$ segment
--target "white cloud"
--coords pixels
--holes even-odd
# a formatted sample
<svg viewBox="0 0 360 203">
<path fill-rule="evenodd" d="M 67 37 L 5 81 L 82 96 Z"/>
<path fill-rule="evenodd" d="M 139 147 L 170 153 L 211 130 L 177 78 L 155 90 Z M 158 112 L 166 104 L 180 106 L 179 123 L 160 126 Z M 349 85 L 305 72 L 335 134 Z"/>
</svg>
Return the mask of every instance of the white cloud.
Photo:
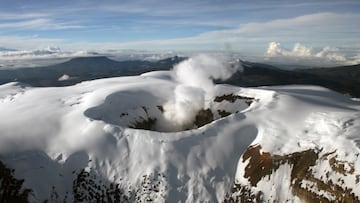
<svg viewBox="0 0 360 203">
<path fill-rule="evenodd" d="M 94 52 L 86 51 L 63 51 L 57 47 L 47 47 L 42 49 L 26 50 L 18 50 L 4 51 L 0 51 L 0 67 L 4 69 L 5 68 L 10 68 L 12 69 L 21 67 L 21 68 L 25 67 L 29 67 L 44 66 L 63 62 L 71 58 L 77 57 L 90 56 L 97 56 L 98 54 Z"/>
<path fill-rule="evenodd" d="M 38 19 L 24 20 L 23 20 L 15 22 L 9 22 L 1 23 L 0 21 L 0 28 L 5 29 L 5 28 L 9 28 L 14 29 L 14 28 L 19 29 L 30 29 L 49 30 L 57 30 L 72 29 L 76 29 L 84 27 L 79 25 L 68 23 L 64 23 L 54 22 L 53 20 L 42 18 L 36 18 Z"/>
<path fill-rule="evenodd" d="M 357 54 L 357 55 L 351 58 L 350 64 L 360 64 L 360 53 Z"/>
<path fill-rule="evenodd" d="M 27 59 L 39 59 L 44 58 L 42 59 L 55 58 L 66 58 L 73 57 L 86 56 L 97 55 L 97 53 L 96 52 L 84 51 L 63 51 L 58 47 L 51 47 L 51 46 L 43 49 L 27 50 L 2 51 L 0 51 L 0 60 L 11 60 L 18 59 L 16 60 Z"/>
<path fill-rule="evenodd" d="M 305 46 L 299 43 L 296 43 L 291 51 L 282 48 L 279 42 L 270 42 L 267 50 L 265 54 L 265 55 L 270 57 L 283 56 L 303 57 L 311 57 L 312 55 L 312 48 L 310 47 Z"/>
<path fill-rule="evenodd" d="M 243 24 L 237 29 L 232 29 L 208 32 L 199 36 L 203 38 L 211 38 L 219 40 L 230 38 L 245 38 L 250 40 L 253 39 L 257 41 L 285 41 L 289 42 L 300 41 L 311 41 L 317 43 L 335 44 L 334 40 L 339 39 L 339 42 L 349 42 L 353 43 L 354 40 L 358 40 L 357 33 L 360 33 L 360 26 L 353 26 L 360 21 L 360 14 L 347 14 L 325 13 L 316 13 L 293 18 L 272 20 L 267 22 L 260 22 Z"/>
<path fill-rule="evenodd" d="M 233 51 L 239 51 L 246 54 L 252 54 L 257 57 L 262 57 L 268 43 L 272 41 L 280 41 L 285 44 L 293 44 L 297 42 L 305 42 L 311 46 L 305 46 L 301 44 L 297 44 L 288 50 L 280 47 L 275 43 L 268 50 L 267 56 L 276 55 L 299 57 L 304 57 L 320 59 L 325 59 L 328 61 L 346 62 L 347 58 L 356 56 L 360 47 L 359 43 L 358 33 L 360 33 L 360 26 L 355 26 L 360 20 L 360 14 L 315 13 L 292 18 L 272 20 L 265 22 L 255 22 L 243 24 L 236 29 L 226 29 L 206 32 L 193 36 L 180 38 L 153 40 L 149 40 L 121 42 L 104 42 L 72 41 L 64 39 L 56 39 L 29 37 L 18 37 L 0 36 L 0 45 L 4 47 L 20 49 L 31 49 L 53 45 L 61 45 L 63 49 L 98 50 L 116 49 L 181 50 L 185 51 L 192 50 L 200 51 L 207 50 L 227 51 L 229 45 Z M 23 26 L 53 29 L 80 28 L 75 24 L 60 24 L 56 25 L 50 20 L 39 18 L 9 26 L 19 27 Z M 340 47 L 342 53 L 330 47 Z M 343 52 L 345 47 L 349 51 Z"/>
<path fill-rule="evenodd" d="M 267 50 L 265 55 L 270 57 L 279 56 L 277 55 L 282 55 L 283 49 L 280 48 L 280 43 L 278 42 L 270 42 Z"/>
<path fill-rule="evenodd" d="M 41 18 L 45 18 L 49 16 L 49 14 L 45 13 L 13 13 L 7 12 L 9 13 L 0 13 L 0 19 L 3 20 L 17 20 L 28 19 Z"/>
<path fill-rule="evenodd" d="M 267 50 L 265 54 L 265 56 L 272 57 L 281 56 L 300 57 L 313 57 L 313 52 L 312 47 L 310 47 L 303 45 L 299 43 L 296 43 L 294 46 L 290 51 L 281 47 L 281 44 L 278 42 L 270 42 Z"/>
<path fill-rule="evenodd" d="M 293 63 L 297 62 L 303 63 L 303 65 L 319 65 L 323 64 L 326 65 L 347 64 L 351 64 L 354 62 L 349 58 L 345 57 L 345 56 L 338 48 L 334 47 L 327 46 L 322 48 L 318 51 L 315 51 L 312 47 L 304 45 L 298 43 L 294 44 L 293 48 L 290 50 L 283 48 L 279 42 L 270 42 L 268 47 L 265 53 L 266 60 L 271 60 L 276 62 Z"/>
<path fill-rule="evenodd" d="M 0 29 L 4 29 L 1 31 L 14 30 L 20 30 L 18 29 L 25 30 L 33 29 L 42 30 L 57 30 L 74 29 L 83 28 L 83 26 L 77 23 L 72 20 L 64 20 L 64 18 L 60 18 L 59 14 L 57 14 L 50 12 L 30 12 L 26 13 L 22 12 L 3 12 L 2 13 L 0 9 Z"/>
<path fill-rule="evenodd" d="M 195 49 L 202 50 L 211 49 L 216 50 L 223 49 L 229 43 L 234 50 L 247 52 L 263 50 L 269 41 L 280 41 L 288 43 L 293 43 L 301 41 L 307 42 L 315 47 L 325 46 L 330 45 L 335 47 L 344 46 L 355 46 L 354 42 L 360 41 L 356 33 L 360 33 L 360 26 L 353 26 L 360 21 L 360 14 L 346 14 L 324 13 L 318 13 L 293 18 L 274 20 L 266 22 L 249 23 L 241 25 L 238 29 L 226 29 L 206 32 L 192 37 L 169 39 L 136 41 L 120 43 L 109 43 L 108 45 L 114 48 L 118 47 L 123 48 L 133 48 L 148 47 L 151 49 L 162 49 L 166 48 L 179 49 Z M 293 50 L 294 54 L 305 54 L 309 55 L 310 51 L 306 48 L 299 45 Z M 105 43 L 101 46 L 107 46 Z"/>
<path fill-rule="evenodd" d="M 222 13 L 239 13 L 243 12 L 264 13 L 264 11 L 287 9 L 298 9 L 311 8 L 317 10 L 324 10 L 323 7 L 335 7 L 341 5 L 355 6 L 359 4 L 358 2 L 353 2 L 343 1 L 339 2 L 329 1 L 316 2 L 290 1 L 289 2 L 285 1 L 280 2 L 274 1 L 265 1 L 260 3 L 256 3 L 243 1 L 233 1 L 229 2 L 223 1 L 217 1 L 217 2 L 205 0 L 206 1 L 174 1 L 170 3 L 165 0 L 154 0 L 150 1 L 144 0 L 131 0 L 133 1 L 109 2 L 103 2 L 98 8 L 106 12 L 125 13 L 140 13 L 149 16 L 174 17 L 197 17 L 189 20 L 199 19 L 203 15 L 210 16 L 207 14 Z M 227 15 L 217 15 L 217 19 L 221 18 L 225 19 Z M 231 18 L 242 19 L 237 16 L 232 16 Z"/>
<path fill-rule="evenodd" d="M 311 57 L 312 55 L 312 49 L 311 47 L 307 47 L 303 45 L 299 44 L 301 43 L 296 43 L 293 48 L 291 52 L 289 52 L 295 56 L 304 57 Z"/>
<path fill-rule="evenodd" d="M 322 58 L 326 58 L 332 61 L 347 61 L 347 60 L 344 54 L 340 53 L 340 52 L 338 48 L 326 46 L 319 52 L 314 55 L 317 57 Z"/>
</svg>

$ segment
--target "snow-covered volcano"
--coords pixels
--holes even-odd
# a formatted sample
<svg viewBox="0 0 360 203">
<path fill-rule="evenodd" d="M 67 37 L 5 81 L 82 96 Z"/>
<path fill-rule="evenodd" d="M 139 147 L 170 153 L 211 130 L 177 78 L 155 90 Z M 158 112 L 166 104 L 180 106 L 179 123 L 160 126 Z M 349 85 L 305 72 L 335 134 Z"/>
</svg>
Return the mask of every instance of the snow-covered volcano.
<svg viewBox="0 0 360 203">
<path fill-rule="evenodd" d="M 214 85 L 206 80 L 200 83 L 192 83 L 176 75 L 184 72 L 174 71 L 151 72 L 138 76 L 95 80 L 67 87 L 35 88 L 19 83 L 11 83 L 0 86 L 0 172 L 0 197 L 15 200 L 26 199 L 31 202 L 56 201 L 75 202 L 194 202 L 272 201 L 279 202 L 324 201 L 357 202 L 360 198 L 360 111 L 360 103 L 324 88 L 313 86 L 291 86 L 244 88 L 226 85 Z M 208 64 L 187 61 L 193 65 L 203 66 Z M 206 76 L 214 79 L 218 74 Z"/>
</svg>

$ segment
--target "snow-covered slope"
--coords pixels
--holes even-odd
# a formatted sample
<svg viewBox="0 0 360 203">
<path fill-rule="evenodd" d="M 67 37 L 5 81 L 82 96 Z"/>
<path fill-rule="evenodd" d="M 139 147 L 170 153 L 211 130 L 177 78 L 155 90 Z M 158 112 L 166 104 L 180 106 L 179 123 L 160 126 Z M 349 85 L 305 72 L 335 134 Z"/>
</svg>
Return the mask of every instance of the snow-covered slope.
<svg viewBox="0 0 360 203">
<path fill-rule="evenodd" d="M 51 201 L 82 202 L 102 201 L 107 202 L 199 202 L 204 201 L 215 202 L 243 200 L 273 200 L 277 202 L 326 199 L 331 200 L 360 200 L 360 162 L 358 157 L 360 152 L 360 103 L 324 88 L 313 86 L 293 86 L 246 88 L 208 83 L 190 83 L 179 79 L 175 68 L 174 72 L 167 71 L 146 73 L 140 76 L 95 80 L 68 87 L 34 88 L 18 83 L 10 83 L 0 87 L 0 179 L 0 196 L 10 198 L 10 184 L 17 185 L 11 196 L 24 196 L 31 202 Z M 7 186 L 4 180 L 11 180 Z"/>
</svg>

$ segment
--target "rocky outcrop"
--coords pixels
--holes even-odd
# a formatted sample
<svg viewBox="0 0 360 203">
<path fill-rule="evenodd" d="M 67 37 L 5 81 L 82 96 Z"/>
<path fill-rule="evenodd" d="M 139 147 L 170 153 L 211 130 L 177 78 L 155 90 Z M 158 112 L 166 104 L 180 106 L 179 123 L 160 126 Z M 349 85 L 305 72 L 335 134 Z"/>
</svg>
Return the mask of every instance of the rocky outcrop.
<svg viewBox="0 0 360 203">
<path fill-rule="evenodd" d="M 233 103 L 237 100 L 245 100 L 245 102 L 249 105 L 256 99 L 249 97 L 248 97 L 237 95 L 235 95 L 231 93 L 232 94 L 223 94 L 225 95 L 215 97 L 214 102 L 218 102 L 219 103 L 225 101 L 229 101 L 227 102 Z"/>
<path fill-rule="evenodd" d="M 248 179 L 248 184 L 239 181 L 235 181 L 231 192 L 224 202 L 260 202 L 269 201 L 263 196 L 264 191 L 259 190 L 258 183 L 263 180 L 271 181 L 273 185 L 283 184 L 275 180 L 270 177 L 276 173 L 280 166 L 285 165 L 291 166 L 290 177 L 283 177 L 290 179 L 290 188 L 292 195 L 297 197 L 305 202 L 360 202 L 359 194 L 351 187 L 345 183 L 344 178 L 348 176 L 360 177 L 355 172 L 354 164 L 346 161 L 339 160 L 336 151 L 332 152 L 323 152 L 322 150 L 310 149 L 283 155 L 272 154 L 268 152 L 263 152 L 261 145 L 255 145 L 248 148 L 242 157 L 242 163 L 246 162 L 244 170 L 244 178 Z M 314 166 L 318 166 L 321 164 L 324 166 L 330 166 L 324 171 L 324 175 L 319 177 L 315 175 Z M 329 174 L 335 173 L 339 177 L 336 182 L 332 180 Z M 358 180 L 355 184 L 359 184 Z M 286 199 L 290 201 L 292 199 Z M 281 175 L 286 176 L 286 174 Z"/>
</svg>

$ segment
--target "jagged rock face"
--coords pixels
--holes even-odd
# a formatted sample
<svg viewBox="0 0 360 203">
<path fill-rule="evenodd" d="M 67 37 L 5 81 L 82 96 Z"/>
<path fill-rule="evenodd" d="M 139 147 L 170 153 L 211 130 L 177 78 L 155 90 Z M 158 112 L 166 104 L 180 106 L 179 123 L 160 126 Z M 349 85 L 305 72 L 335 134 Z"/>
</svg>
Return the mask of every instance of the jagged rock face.
<svg viewBox="0 0 360 203">
<path fill-rule="evenodd" d="M 214 102 L 218 102 L 219 103 L 225 101 L 229 101 L 227 102 L 233 103 L 238 100 L 244 100 L 250 107 L 250 104 L 256 99 L 249 97 L 237 95 L 235 95 L 231 93 L 232 94 L 225 94 L 221 96 L 216 96 L 214 100 Z"/>
<path fill-rule="evenodd" d="M 355 174 L 354 163 L 337 159 L 336 151 L 330 152 L 325 152 L 321 150 L 311 149 L 282 155 L 272 154 L 268 152 L 263 152 L 260 145 L 256 145 L 249 147 L 242 157 L 242 161 L 245 165 L 243 176 L 249 182 L 239 181 L 235 181 L 231 192 L 224 202 L 242 202 L 251 200 L 251 202 L 261 202 L 268 201 L 264 195 L 265 191 L 263 191 L 256 186 L 262 181 L 266 181 L 271 182 L 273 186 L 281 184 L 285 184 L 274 178 L 277 173 L 282 173 L 283 178 L 290 180 L 289 191 L 291 194 L 286 201 L 292 201 L 291 195 L 298 197 L 301 201 L 308 202 L 360 202 L 360 197 L 358 191 L 354 190 L 352 185 L 346 185 L 343 179 L 353 177 L 355 185 L 359 185 L 359 178 L 360 174 Z M 316 177 L 314 169 L 314 168 L 321 166 L 324 168 L 320 177 Z M 339 177 L 335 183 L 330 177 L 330 174 L 336 173 Z M 279 167 L 287 167 L 289 173 L 283 173 L 279 171 Z M 329 166 L 327 169 L 325 166 Z"/>
</svg>

